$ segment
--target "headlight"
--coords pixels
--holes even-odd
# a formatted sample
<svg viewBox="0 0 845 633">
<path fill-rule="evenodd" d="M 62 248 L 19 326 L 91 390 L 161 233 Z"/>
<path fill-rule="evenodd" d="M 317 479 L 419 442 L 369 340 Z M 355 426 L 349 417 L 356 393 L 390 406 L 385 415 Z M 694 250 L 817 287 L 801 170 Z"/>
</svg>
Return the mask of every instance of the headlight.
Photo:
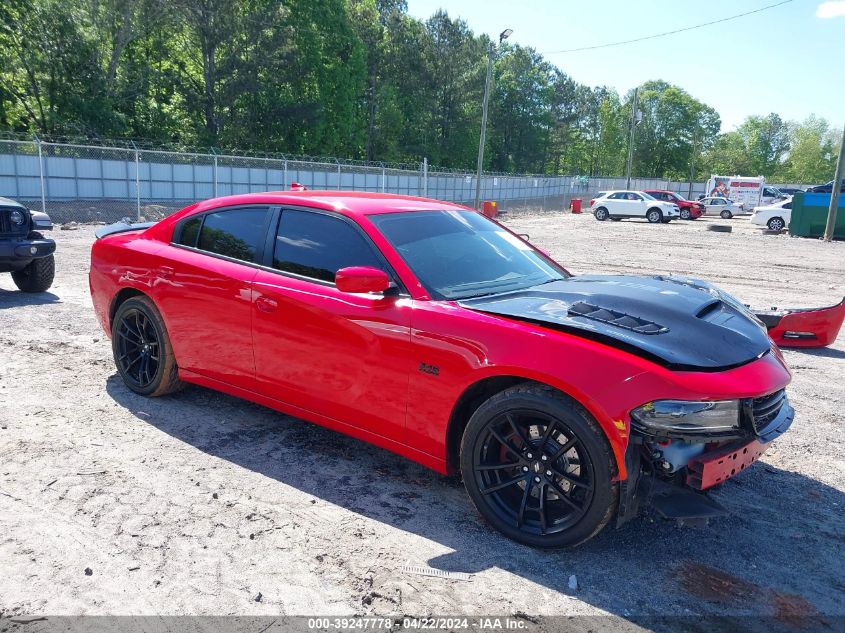
<svg viewBox="0 0 845 633">
<path fill-rule="evenodd" d="M 717 401 L 708 402 L 702 401 L 658 400 L 643 405 L 631 411 L 631 415 L 634 427 L 648 435 L 667 437 L 680 436 L 737 435 L 740 429 L 740 411 L 741 405 L 739 400 Z"/>
<path fill-rule="evenodd" d="M 22 212 L 17 210 L 13 210 L 10 214 L 10 219 L 12 223 L 18 226 L 23 225 L 25 221 L 25 217 Z"/>
</svg>

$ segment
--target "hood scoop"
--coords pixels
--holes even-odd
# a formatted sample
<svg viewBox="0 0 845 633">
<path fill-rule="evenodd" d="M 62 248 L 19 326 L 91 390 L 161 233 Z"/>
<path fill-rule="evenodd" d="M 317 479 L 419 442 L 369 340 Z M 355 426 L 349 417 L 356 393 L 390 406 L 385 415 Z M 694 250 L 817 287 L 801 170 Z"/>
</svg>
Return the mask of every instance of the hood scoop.
<svg viewBox="0 0 845 633">
<path fill-rule="evenodd" d="M 583 275 L 548 283 L 519 291 L 461 300 L 459 304 L 466 308 L 534 324 L 546 328 L 593 340 L 648 359 L 671 369 L 682 371 L 719 371 L 749 363 L 770 351 L 771 343 L 764 325 L 734 298 L 706 282 L 681 277 L 601 275 Z"/>
<path fill-rule="evenodd" d="M 669 332 L 669 328 L 619 311 L 599 307 L 583 301 L 579 301 L 571 305 L 568 311 L 570 316 L 577 316 L 598 321 L 643 334 L 661 334 Z"/>
</svg>

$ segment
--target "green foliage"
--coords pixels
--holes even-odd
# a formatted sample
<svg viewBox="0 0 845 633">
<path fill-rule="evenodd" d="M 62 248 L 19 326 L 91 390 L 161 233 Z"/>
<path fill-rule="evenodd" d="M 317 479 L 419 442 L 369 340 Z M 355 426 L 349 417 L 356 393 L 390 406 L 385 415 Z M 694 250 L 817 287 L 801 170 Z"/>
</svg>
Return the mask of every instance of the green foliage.
<svg viewBox="0 0 845 633">
<path fill-rule="evenodd" d="M 835 171 L 836 160 L 839 153 L 839 136 L 824 119 L 811 116 L 803 122 L 792 125 L 789 130 L 789 142 L 791 147 L 788 156 L 778 168 L 777 178 L 785 182 L 812 183 L 822 183 L 830 180 Z"/>
<path fill-rule="evenodd" d="M 4 0 L 0 5 L 0 130 L 91 138 L 137 138 L 184 145 L 337 156 L 413 163 L 427 157 L 433 165 L 466 169 L 475 167 L 488 55 L 495 57 L 485 167 L 492 170 L 557 174 L 622 175 L 626 164 L 632 93 L 622 99 L 612 88 L 581 86 L 531 48 L 491 42 L 442 10 L 423 22 L 408 15 L 406 0 Z M 638 105 L 644 116 L 636 131 L 633 174 L 686 180 L 693 160 L 698 173 L 759 174 L 790 181 L 829 181 L 836 152 L 834 135 L 826 121 L 812 117 L 800 124 L 783 122 L 777 114 L 749 118 L 737 130 L 719 135 L 719 114 L 678 87 L 659 80 L 642 85 Z"/>
</svg>

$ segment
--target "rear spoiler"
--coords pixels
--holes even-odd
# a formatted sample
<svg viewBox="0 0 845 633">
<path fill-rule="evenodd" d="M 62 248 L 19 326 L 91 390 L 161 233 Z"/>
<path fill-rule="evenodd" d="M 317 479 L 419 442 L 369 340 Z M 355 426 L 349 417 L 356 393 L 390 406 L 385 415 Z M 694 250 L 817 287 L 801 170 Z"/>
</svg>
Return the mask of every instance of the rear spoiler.
<svg viewBox="0 0 845 633">
<path fill-rule="evenodd" d="M 116 234 L 134 231 L 145 230 L 155 225 L 156 222 L 133 223 L 123 220 L 100 228 L 95 231 L 95 235 L 96 239 L 101 239 L 108 236 Z"/>
</svg>

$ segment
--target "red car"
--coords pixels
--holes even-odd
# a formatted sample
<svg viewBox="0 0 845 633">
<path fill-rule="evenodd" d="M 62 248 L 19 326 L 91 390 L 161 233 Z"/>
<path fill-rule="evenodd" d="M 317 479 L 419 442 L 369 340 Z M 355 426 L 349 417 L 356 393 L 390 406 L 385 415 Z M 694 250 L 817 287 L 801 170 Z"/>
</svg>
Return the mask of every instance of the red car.
<svg viewBox="0 0 845 633">
<path fill-rule="evenodd" d="M 674 192 L 666 190 L 645 190 L 646 193 L 658 199 L 677 204 L 680 210 L 680 218 L 686 220 L 695 220 L 704 214 L 704 205 L 698 202 L 686 200 L 683 196 Z"/>
<path fill-rule="evenodd" d="M 90 285 L 96 315 L 111 339 L 117 370 L 130 390 L 152 397 L 174 392 L 184 383 L 203 385 L 335 429 L 398 453 L 444 474 L 461 474 L 473 503 L 492 526 L 519 542 L 542 547 L 573 545 L 591 538 L 616 516 L 617 525 L 632 517 L 646 497 L 665 517 L 709 517 L 722 511 L 703 491 L 741 471 L 790 425 L 794 414 L 783 390 L 792 376 L 762 324 L 735 299 L 702 281 L 671 277 L 575 276 L 505 227 L 466 207 L 428 199 L 369 193 L 298 191 L 234 196 L 197 203 L 153 225 L 114 225 L 100 229 L 91 254 Z"/>
</svg>

